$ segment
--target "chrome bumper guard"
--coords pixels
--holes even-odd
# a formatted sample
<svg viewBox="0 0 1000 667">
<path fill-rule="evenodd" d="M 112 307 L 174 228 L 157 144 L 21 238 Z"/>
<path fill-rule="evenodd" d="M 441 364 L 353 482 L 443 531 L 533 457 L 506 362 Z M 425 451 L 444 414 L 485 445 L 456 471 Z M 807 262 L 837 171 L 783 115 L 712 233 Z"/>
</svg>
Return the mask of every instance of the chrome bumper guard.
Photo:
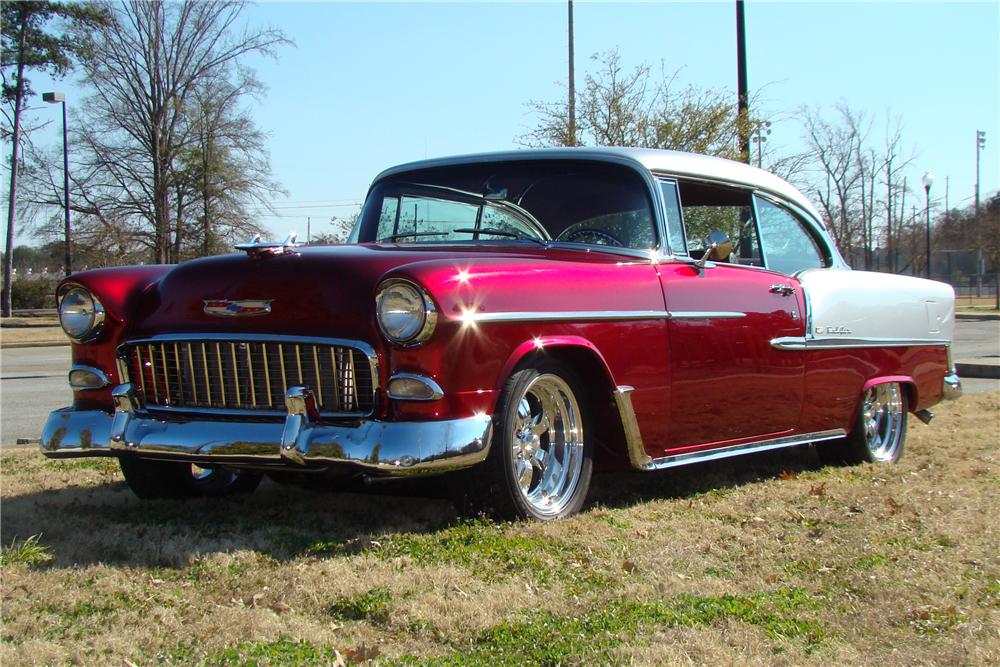
<svg viewBox="0 0 1000 667">
<path fill-rule="evenodd" d="M 960 378 L 955 369 L 951 369 L 948 375 L 945 376 L 943 383 L 943 398 L 947 400 L 954 400 L 959 398 L 963 392 Z"/>
<path fill-rule="evenodd" d="M 284 422 L 213 421 L 200 419 L 166 421 L 140 411 L 135 393 L 129 383 L 113 388 L 114 414 L 98 411 L 77 411 L 68 407 L 51 413 L 42 432 L 41 451 L 50 458 L 113 455 L 131 453 L 142 458 L 172 460 L 183 459 L 209 464 L 258 467 L 297 468 L 349 464 L 375 472 L 400 475 L 438 472 L 470 466 L 485 460 L 489 450 L 492 421 L 487 415 L 452 420 L 419 422 L 386 422 L 364 419 L 344 424 L 319 423 L 312 391 L 306 387 L 291 387 L 286 394 L 287 415 Z"/>
</svg>

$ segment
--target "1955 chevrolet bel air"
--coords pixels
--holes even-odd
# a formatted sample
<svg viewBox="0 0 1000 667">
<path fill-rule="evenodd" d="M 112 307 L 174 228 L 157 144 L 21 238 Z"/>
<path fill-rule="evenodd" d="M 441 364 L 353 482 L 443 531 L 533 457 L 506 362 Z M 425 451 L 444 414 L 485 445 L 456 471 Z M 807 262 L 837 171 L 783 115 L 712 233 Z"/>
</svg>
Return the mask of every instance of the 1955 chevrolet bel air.
<svg viewBox="0 0 1000 667">
<path fill-rule="evenodd" d="M 852 271 L 838 252 L 813 205 L 791 185 L 769 173 L 732 161 L 676 152 L 632 149 L 557 149 L 477 155 L 419 162 L 388 169 L 374 180 L 348 245 L 320 248 L 252 240 L 233 254 L 168 265 L 82 271 L 58 286 L 60 320 L 72 343 L 74 406 L 53 412 L 44 427 L 41 448 L 47 457 L 116 456 L 131 490 L 144 499 L 253 491 L 263 475 L 335 486 L 348 477 L 454 474 L 465 476 L 464 488 L 505 518 L 553 519 L 577 512 L 585 501 L 594 469 L 631 467 L 642 472 L 814 442 L 824 461 L 894 463 L 902 454 L 909 413 L 928 422 L 931 406 L 962 391 L 950 359 L 955 297 L 949 285 L 915 278 Z"/>
</svg>

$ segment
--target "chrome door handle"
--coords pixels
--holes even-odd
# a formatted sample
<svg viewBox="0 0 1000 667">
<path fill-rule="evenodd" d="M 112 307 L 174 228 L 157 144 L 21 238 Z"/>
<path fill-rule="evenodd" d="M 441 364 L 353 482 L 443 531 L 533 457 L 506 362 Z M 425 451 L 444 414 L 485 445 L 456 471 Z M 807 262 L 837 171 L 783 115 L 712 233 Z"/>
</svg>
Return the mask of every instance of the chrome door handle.
<svg viewBox="0 0 1000 667">
<path fill-rule="evenodd" d="M 795 288 L 789 285 L 785 284 L 772 284 L 769 289 L 770 292 L 784 296 L 789 296 L 795 293 Z"/>
</svg>

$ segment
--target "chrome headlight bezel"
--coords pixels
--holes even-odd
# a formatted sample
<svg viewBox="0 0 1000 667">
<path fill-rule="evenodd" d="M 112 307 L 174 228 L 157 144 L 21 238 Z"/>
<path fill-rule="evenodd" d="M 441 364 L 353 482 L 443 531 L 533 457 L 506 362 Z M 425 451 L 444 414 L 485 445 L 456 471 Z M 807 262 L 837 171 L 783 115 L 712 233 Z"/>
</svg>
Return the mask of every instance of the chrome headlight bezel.
<svg viewBox="0 0 1000 667">
<path fill-rule="evenodd" d="M 101 333 L 105 319 L 105 310 L 98 298 L 84 286 L 74 283 L 67 283 L 60 287 L 57 294 L 57 307 L 60 324 L 64 331 L 72 340 L 83 343 L 93 340 Z M 74 311 L 63 310 L 75 306 L 78 310 Z M 76 298 L 80 299 L 74 303 Z"/>
<path fill-rule="evenodd" d="M 438 314 L 433 301 L 423 288 L 409 280 L 398 278 L 391 278 L 381 282 L 377 289 L 375 300 L 377 324 L 384 337 L 392 343 L 402 347 L 414 347 L 422 344 L 430 338 L 437 324 Z M 394 293 L 407 295 L 412 305 L 406 313 L 412 319 L 409 326 L 403 327 L 387 322 L 383 308 L 390 304 L 389 299 L 394 299 Z"/>
</svg>

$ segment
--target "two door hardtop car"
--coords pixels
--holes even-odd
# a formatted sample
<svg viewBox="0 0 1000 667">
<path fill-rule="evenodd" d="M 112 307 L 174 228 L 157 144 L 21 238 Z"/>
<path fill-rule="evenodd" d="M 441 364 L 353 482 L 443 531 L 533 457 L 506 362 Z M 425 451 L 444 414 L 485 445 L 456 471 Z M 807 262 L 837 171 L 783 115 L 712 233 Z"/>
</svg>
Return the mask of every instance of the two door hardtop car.
<svg viewBox="0 0 1000 667">
<path fill-rule="evenodd" d="M 950 359 L 955 297 L 949 285 L 922 279 L 850 270 L 810 202 L 785 180 L 747 165 L 715 158 L 660 150 L 579 148 L 507 152 L 424 161 L 388 169 L 374 180 L 348 245 L 325 247 L 251 241 L 232 254 L 189 261 L 177 265 L 112 268 L 72 274 L 58 286 L 59 317 L 72 342 L 74 405 L 51 413 L 40 443 L 47 457 L 116 455 L 130 488 L 143 499 L 252 491 L 263 474 L 336 487 L 346 477 L 429 475 L 464 469 L 464 491 L 505 517 L 552 519 L 577 512 L 585 500 L 594 467 L 651 470 L 814 442 L 828 462 L 896 462 L 903 449 L 909 412 L 928 422 L 931 406 L 962 391 Z"/>
</svg>

